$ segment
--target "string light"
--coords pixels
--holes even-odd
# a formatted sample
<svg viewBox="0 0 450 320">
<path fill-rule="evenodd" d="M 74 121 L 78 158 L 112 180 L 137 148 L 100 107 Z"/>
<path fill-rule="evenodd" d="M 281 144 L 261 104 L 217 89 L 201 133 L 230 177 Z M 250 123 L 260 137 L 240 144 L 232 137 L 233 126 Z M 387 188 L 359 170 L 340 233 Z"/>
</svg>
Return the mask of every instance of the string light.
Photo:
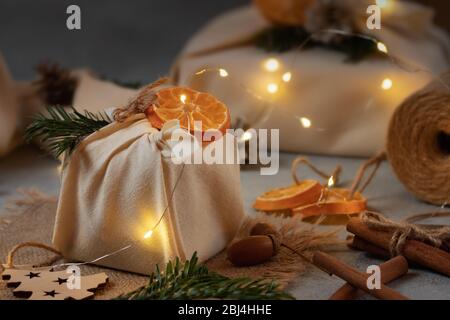
<svg viewBox="0 0 450 320">
<path fill-rule="evenodd" d="M 339 35 L 347 37 L 356 37 L 373 42 L 379 52 L 384 53 L 391 62 L 393 64 L 402 70 L 411 73 L 425 73 L 431 76 L 435 76 L 431 70 L 424 68 L 420 68 L 403 61 L 399 58 L 390 54 L 386 44 L 378 40 L 374 37 L 367 35 L 335 29 L 326 29 L 317 33 L 327 33 Z M 280 62 L 274 56 L 263 61 L 262 67 L 269 72 L 274 72 L 279 70 L 281 66 Z M 202 69 L 191 75 L 191 77 L 201 75 L 207 72 L 213 72 L 221 76 L 226 74 L 226 77 L 234 77 L 226 71 L 224 73 L 221 68 L 209 68 Z M 264 102 L 265 96 L 255 92 L 245 85 L 236 81 L 237 85 L 243 88 L 247 93 L 252 95 L 256 99 Z M 273 105 L 266 100 L 266 109 L 257 120 L 260 121 L 267 118 L 268 114 L 273 110 Z M 392 89 L 393 83 L 392 79 L 386 78 L 380 84 L 380 88 L 385 91 Z M 303 128 L 312 128 L 312 123 L 310 119 L 303 117 L 302 118 L 292 115 L 299 120 L 300 124 Z M 276 81 L 266 86 L 266 91 L 271 94 L 277 93 L 280 88 Z M 292 78 L 292 72 L 286 72 L 281 75 L 281 81 L 285 83 L 290 82 Z M 393 7 L 392 1 L 386 0 L 380 0 L 376 3 L 381 7 Z M 313 38 L 314 34 L 312 34 L 299 45 L 297 49 L 302 50 Z M 450 86 L 443 80 L 442 76 L 436 77 L 443 86 L 450 90 Z M 295 65 L 297 58 L 295 55 L 291 65 Z M 318 131 L 325 131 L 325 129 L 316 127 L 314 129 Z"/>
<path fill-rule="evenodd" d="M 219 75 L 224 78 L 228 76 L 229 75 L 228 73 L 225 69 L 221 68 L 219 70 Z"/>
<path fill-rule="evenodd" d="M 267 85 L 267 91 L 271 94 L 276 94 L 274 93 L 278 92 L 279 87 L 278 86 L 276 83 L 271 83 Z"/>
<path fill-rule="evenodd" d="M 335 183 L 335 181 L 334 176 L 330 176 L 330 178 L 328 180 L 327 184 L 329 188 L 333 187 Z"/>
<path fill-rule="evenodd" d="M 371 36 L 334 29 L 321 30 L 320 33 L 326 32 L 327 33 L 341 35 L 347 37 L 356 37 L 370 41 L 375 45 L 378 51 L 386 55 L 392 64 L 400 69 L 409 73 L 424 73 L 437 78 L 444 87 L 450 90 L 450 86 L 444 81 L 442 76 L 436 77 L 432 71 L 428 69 L 415 66 L 410 64 L 395 56 L 390 54 L 386 44 Z M 266 119 L 274 107 L 273 103 L 270 103 L 265 96 L 255 92 L 245 85 L 237 81 L 235 82 L 249 94 L 259 101 L 266 102 L 264 112 L 261 113 L 257 120 L 253 124 L 253 128 L 259 120 L 259 124 Z M 262 65 L 264 69 L 270 72 L 274 72 L 278 71 L 281 65 L 277 59 L 272 57 L 264 61 Z M 312 128 L 312 121 L 305 117 L 299 117 L 291 115 L 298 119 L 301 126 L 305 129 Z M 380 84 L 380 89 L 387 91 L 392 89 L 393 83 L 392 79 L 386 78 Z M 276 82 L 267 84 L 266 91 L 270 94 L 276 94 L 279 90 L 279 85 Z M 291 81 L 292 77 L 292 72 L 284 72 L 281 77 L 281 83 L 287 83 Z M 222 69 L 214 68 L 200 70 L 194 75 L 200 75 L 206 72 L 213 72 L 220 75 Z M 301 51 L 313 38 L 314 34 L 312 34 L 297 47 Z M 379 6 L 393 7 L 392 1 L 380 1 Z M 255 138 L 248 133 L 240 137 L 242 140 Z M 325 131 L 325 129 L 314 126 L 314 130 L 319 131 Z M 291 65 L 294 65 L 298 57 L 294 56 Z M 328 180 L 329 186 L 336 181 Z M 227 73 L 228 77 L 232 79 L 233 75 Z"/>
<path fill-rule="evenodd" d="M 292 77 L 292 76 L 291 72 L 287 72 L 282 75 L 282 80 L 287 83 L 287 82 L 291 82 L 290 81 Z"/>
<path fill-rule="evenodd" d="M 106 258 L 116 255 L 133 247 L 138 243 L 142 241 L 142 239 L 138 240 L 136 240 L 132 243 L 125 246 L 115 251 L 106 254 L 89 261 L 77 263 L 64 263 L 52 266 L 52 268 L 58 268 L 73 265 L 80 266 L 89 264 L 93 264 Z M 153 228 L 145 232 L 143 236 L 143 239 L 146 240 L 152 237 L 154 231 L 161 223 L 167 212 L 168 212 L 169 204 L 167 204 L 164 210 L 156 223 Z M 172 202 L 175 191 L 181 178 L 185 168 L 185 163 L 183 163 L 181 169 L 174 186 L 170 195 L 168 203 Z M 181 100 L 181 95 L 180 97 Z"/>
<path fill-rule="evenodd" d="M 194 74 L 197 75 L 201 75 L 208 71 L 207 69 L 202 69 L 198 71 Z"/>
<path fill-rule="evenodd" d="M 152 237 L 153 234 L 155 229 L 160 225 L 168 210 L 169 206 L 168 203 L 160 216 L 158 220 L 152 229 L 148 230 L 144 235 L 144 239 L 148 239 Z M 171 193 L 169 201 L 169 203 L 172 201 L 175 191 L 181 178 L 185 168 L 185 163 L 183 163 L 182 167 L 176 181 Z"/>
<path fill-rule="evenodd" d="M 381 88 L 384 90 L 390 90 L 392 88 L 393 84 L 392 80 L 388 78 L 387 78 L 383 80 L 381 84 Z"/>
<path fill-rule="evenodd" d="M 144 239 L 148 239 L 152 237 L 153 233 L 153 230 L 148 230 L 144 235 Z"/>
<path fill-rule="evenodd" d="M 417 73 L 422 72 L 434 76 L 433 72 L 428 69 L 413 67 L 401 62 L 399 58 L 389 55 L 386 45 L 372 37 L 334 29 L 329 29 L 321 32 L 357 37 L 369 40 L 376 44 L 378 50 L 386 54 L 394 64 L 402 70 L 412 73 Z M 123 247 L 117 250 L 99 257 L 91 261 L 78 263 L 65 263 L 53 266 L 54 268 L 71 265 L 82 265 L 91 264 L 120 253 L 133 247 L 135 243 Z M 229 73 L 224 69 L 209 68 L 199 70 L 190 76 L 198 76 L 210 72 L 218 72 L 221 77 L 228 77 Z M 276 72 L 279 68 L 280 64 L 276 58 L 271 58 L 266 61 L 264 65 L 266 69 L 271 72 Z M 167 211 L 168 205 L 153 228 L 153 229 L 146 231 L 143 236 L 144 240 L 151 238 L 155 230 L 161 222 Z M 393 83 L 391 79 L 387 78 L 382 81 L 381 88 L 387 90 L 392 89 Z M 312 124 L 311 120 L 305 117 L 300 117 L 299 120 L 303 128 L 310 128 Z M 268 93 L 276 93 L 279 89 L 277 83 L 270 83 L 267 87 Z M 184 163 L 171 194 L 170 199 L 172 199 L 175 190 L 181 177 L 184 167 Z M 282 75 L 283 82 L 289 82 L 292 76 L 291 72 L 287 72 Z M 247 131 L 241 137 L 242 140 L 250 140 L 253 136 L 251 132 Z M 258 100 L 263 100 L 260 96 L 256 94 L 244 85 L 240 84 L 243 87 Z M 303 49 L 306 45 L 314 37 L 311 35 L 297 48 Z M 377 4 L 381 7 L 390 5 L 387 0 L 377 0 Z M 441 75 L 436 77 L 446 89 L 450 88 L 443 79 Z M 334 186 L 335 180 L 332 175 L 327 182 L 328 187 Z M 185 103 L 187 99 L 187 95 L 183 94 L 180 97 L 180 102 Z M 443 207 L 447 206 L 449 202 L 444 202 Z M 324 130 L 317 127 L 317 130 Z"/>
<path fill-rule="evenodd" d="M 253 136 L 251 131 L 245 131 L 241 137 L 241 141 L 247 141 L 251 140 Z"/>
<path fill-rule="evenodd" d="M 382 42 L 377 42 L 377 49 L 381 52 L 387 54 L 388 54 L 388 50 L 386 45 Z"/>
<path fill-rule="evenodd" d="M 301 124 L 304 128 L 310 128 L 312 124 L 310 119 L 309 119 L 305 117 L 302 117 L 299 119 Z"/>
<path fill-rule="evenodd" d="M 270 72 L 274 72 L 278 70 L 280 65 L 278 60 L 274 58 L 271 58 L 267 59 L 264 65 L 266 70 Z"/>
</svg>

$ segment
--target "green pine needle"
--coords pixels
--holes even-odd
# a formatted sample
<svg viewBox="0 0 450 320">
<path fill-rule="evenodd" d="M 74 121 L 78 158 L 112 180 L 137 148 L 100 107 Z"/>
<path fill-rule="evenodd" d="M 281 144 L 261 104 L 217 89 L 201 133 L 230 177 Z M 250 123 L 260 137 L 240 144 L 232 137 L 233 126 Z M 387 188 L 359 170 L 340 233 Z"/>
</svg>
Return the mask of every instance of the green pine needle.
<svg viewBox="0 0 450 320">
<path fill-rule="evenodd" d="M 302 27 L 280 26 L 272 26 L 263 30 L 255 38 L 256 46 L 268 52 L 277 52 L 282 53 L 291 50 L 298 49 L 301 44 L 305 50 L 319 47 L 340 52 L 345 54 L 347 62 L 355 63 L 361 61 L 367 57 L 372 55 L 376 55 L 382 57 L 377 49 L 376 42 L 359 36 L 344 36 L 341 41 L 337 43 L 325 43 L 312 39 L 310 33 Z"/>
<path fill-rule="evenodd" d="M 120 300 L 147 300 L 160 299 L 164 300 L 185 299 L 211 299 L 209 298 L 222 299 L 267 300 L 294 299 L 292 296 L 278 289 L 278 285 L 274 281 L 258 280 L 254 280 L 247 278 L 242 278 L 232 279 L 208 270 L 206 266 L 198 264 L 198 259 L 195 252 L 191 259 L 182 264 L 177 257 L 174 263 L 170 261 L 166 266 L 165 272 L 161 272 L 158 266 L 156 266 L 156 271 L 151 274 L 148 284 L 136 290 L 116 298 Z"/>
<path fill-rule="evenodd" d="M 26 130 L 26 139 L 29 141 L 36 139 L 46 144 L 55 157 L 58 157 L 66 151 L 70 154 L 76 147 L 81 140 L 87 136 L 111 123 L 113 121 L 104 113 L 95 114 L 88 111 L 81 113 L 72 107 L 71 113 L 64 108 L 60 106 L 47 107 L 47 112 L 36 115 L 33 122 Z"/>
</svg>

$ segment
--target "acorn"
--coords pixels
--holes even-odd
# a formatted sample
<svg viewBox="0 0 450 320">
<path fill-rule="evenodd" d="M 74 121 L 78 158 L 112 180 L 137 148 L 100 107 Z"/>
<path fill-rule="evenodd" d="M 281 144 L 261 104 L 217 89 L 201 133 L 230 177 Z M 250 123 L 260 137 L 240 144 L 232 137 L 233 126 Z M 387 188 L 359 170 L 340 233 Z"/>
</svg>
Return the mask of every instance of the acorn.
<svg viewBox="0 0 450 320">
<path fill-rule="evenodd" d="M 250 233 L 250 235 L 267 235 L 271 234 L 279 236 L 279 234 L 272 225 L 265 223 L 257 223 L 251 228 Z"/>
<path fill-rule="evenodd" d="M 250 233 L 251 235 L 233 243 L 228 247 L 227 254 L 229 260 L 236 266 L 250 266 L 260 264 L 269 260 L 276 254 L 280 246 L 280 235 L 273 227 L 268 224 L 258 223 L 251 229 Z"/>
</svg>

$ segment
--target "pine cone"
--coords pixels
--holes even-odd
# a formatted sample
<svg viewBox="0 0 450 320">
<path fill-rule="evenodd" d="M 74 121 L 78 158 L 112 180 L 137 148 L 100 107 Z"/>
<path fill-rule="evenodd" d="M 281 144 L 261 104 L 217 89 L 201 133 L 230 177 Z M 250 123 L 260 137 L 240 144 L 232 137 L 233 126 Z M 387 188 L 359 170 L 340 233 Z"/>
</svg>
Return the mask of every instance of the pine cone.
<svg viewBox="0 0 450 320">
<path fill-rule="evenodd" d="M 72 105 L 75 90 L 77 86 L 77 79 L 71 74 L 70 70 L 61 67 L 56 63 L 41 63 L 35 67 L 39 77 L 34 82 L 38 89 L 38 92 L 42 99 L 49 105 L 58 105 L 65 106 Z"/>
</svg>

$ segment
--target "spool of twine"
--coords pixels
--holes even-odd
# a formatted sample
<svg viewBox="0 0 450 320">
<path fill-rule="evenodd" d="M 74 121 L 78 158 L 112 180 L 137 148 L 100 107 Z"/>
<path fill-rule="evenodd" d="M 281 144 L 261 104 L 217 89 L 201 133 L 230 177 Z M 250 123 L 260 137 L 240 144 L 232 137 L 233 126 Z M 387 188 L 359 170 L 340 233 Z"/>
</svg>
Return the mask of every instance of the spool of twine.
<svg viewBox="0 0 450 320">
<path fill-rule="evenodd" d="M 450 71 L 442 76 L 440 80 L 431 83 L 405 100 L 397 109 L 390 121 L 387 140 L 387 154 L 389 162 L 398 178 L 410 192 L 420 199 L 433 204 L 442 205 L 450 203 Z"/>
</svg>

